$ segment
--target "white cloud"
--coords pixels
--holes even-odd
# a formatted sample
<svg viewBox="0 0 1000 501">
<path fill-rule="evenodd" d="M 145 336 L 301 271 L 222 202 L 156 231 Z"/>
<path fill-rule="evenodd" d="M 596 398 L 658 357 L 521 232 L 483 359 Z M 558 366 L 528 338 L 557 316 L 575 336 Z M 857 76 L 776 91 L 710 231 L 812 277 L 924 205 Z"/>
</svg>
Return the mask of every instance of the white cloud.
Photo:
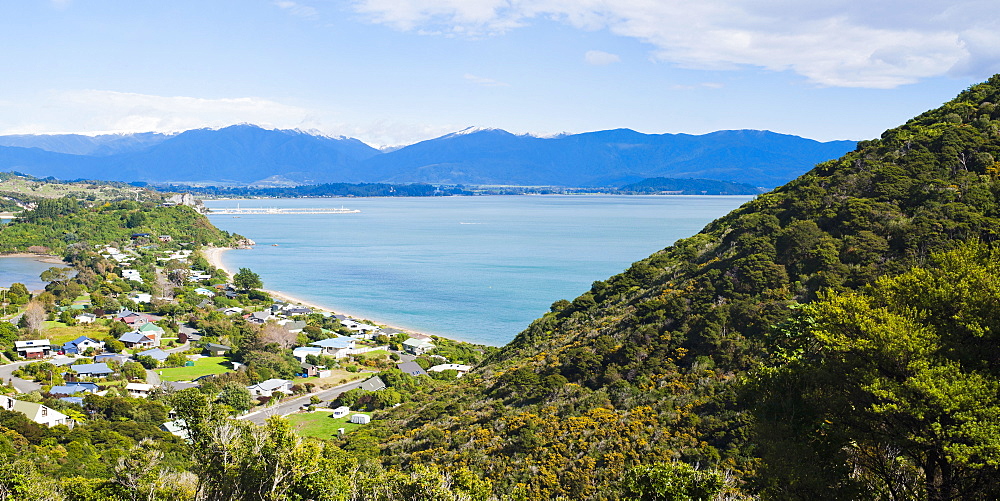
<svg viewBox="0 0 1000 501">
<path fill-rule="evenodd" d="M 471 74 L 466 74 L 462 77 L 466 80 L 475 84 L 488 87 L 509 87 L 509 84 L 503 82 L 488 78 L 478 76 Z"/>
<path fill-rule="evenodd" d="M 109 132 L 125 132 L 148 131 L 173 132 L 204 127 L 218 127 L 244 122 L 279 128 L 306 128 L 316 126 L 316 121 L 308 110 L 264 99 L 250 97 L 214 99 L 180 96 L 160 96 L 101 90 L 77 90 L 51 93 L 45 97 L 46 107 L 34 107 L 27 103 L 6 103 L 4 116 L 32 116 L 32 123 L 12 123 L 0 124 L 6 133 Z"/>
<path fill-rule="evenodd" d="M 618 55 L 606 52 L 594 50 L 586 52 L 584 56 L 585 61 L 589 64 L 598 66 L 611 64 L 619 62 L 621 60 Z"/>
<path fill-rule="evenodd" d="M 889 88 L 948 73 L 985 77 L 1000 69 L 1000 2 L 979 0 L 881 0 L 877 2 L 859 2 L 855 0 L 830 0 L 823 2 L 802 2 L 798 0 L 703 0 L 696 2 L 677 0 L 448 0 L 355 0 L 356 10 L 396 29 L 464 36 L 504 33 L 538 18 L 557 20 L 585 30 L 605 29 L 620 36 L 635 38 L 651 45 L 656 59 L 690 68 L 733 69 L 748 65 L 776 71 L 792 71 L 819 85 L 854 87 Z"/>
<path fill-rule="evenodd" d="M 318 17 L 318 12 L 314 7 L 302 5 L 290 0 L 277 0 L 272 3 L 277 6 L 288 11 L 293 15 L 306 18 L 314 18 Z"/>
</svg>

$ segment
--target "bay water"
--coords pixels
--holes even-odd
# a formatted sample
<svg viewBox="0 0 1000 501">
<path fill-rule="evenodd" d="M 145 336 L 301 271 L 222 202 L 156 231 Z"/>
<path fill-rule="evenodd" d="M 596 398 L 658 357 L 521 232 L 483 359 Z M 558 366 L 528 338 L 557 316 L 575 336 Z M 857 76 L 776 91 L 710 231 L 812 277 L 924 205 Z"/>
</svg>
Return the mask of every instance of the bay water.
<svg viewBox="0 0 1000 501">
<path fill-rule="evenodd" d="M 339 208 L 358 209 L 360 214 L 305 214 L 209 215 L 217 227 L 253 239 L 257 244 L 254 249 L 228 251 L 222 259 L 228 269 L 248 268 L 260 275 L 265 286 L 342 313 L 404 328 L 482 344 L 503 345 L 548 310 L 553 301 L 574 298 L 590 289 L 591 283 L 624 271 L 630 264 L 701 230 L 707 223 L 753 198 L 745 196 L 646 196 L 546 195 L 532 196 L 215 200 L 206 202 L 207 207 Z"/>
</svg>

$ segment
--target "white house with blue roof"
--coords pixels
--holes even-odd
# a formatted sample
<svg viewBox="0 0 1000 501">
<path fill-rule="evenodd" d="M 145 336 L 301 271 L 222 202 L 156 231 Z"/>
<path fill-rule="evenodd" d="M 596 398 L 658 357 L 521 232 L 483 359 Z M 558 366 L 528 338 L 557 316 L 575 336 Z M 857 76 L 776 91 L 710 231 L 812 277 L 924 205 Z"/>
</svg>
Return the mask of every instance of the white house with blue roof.
<svg viewBox="0 0 1000 501">
<path fill-rule="evenodd" d="M 347 337 L 334 337 L 310 343 L 310 346 L 322 347 L 324 355 L 332 356 L 336 358 L 340 358 L 348 356 L 350 351 L 354 349 L 355 345 L 354 339 Z"/>
<path fill-rule="evenodd" d="M 88 349 L 93 348 L 98 352 L 103 351 L 105 344 L 104 342 L 96 341 L 86 336 L 82 336 L 63 345 L 63 351 L 68 354 L 80 354 L 85 353 Z"/>
</svg>

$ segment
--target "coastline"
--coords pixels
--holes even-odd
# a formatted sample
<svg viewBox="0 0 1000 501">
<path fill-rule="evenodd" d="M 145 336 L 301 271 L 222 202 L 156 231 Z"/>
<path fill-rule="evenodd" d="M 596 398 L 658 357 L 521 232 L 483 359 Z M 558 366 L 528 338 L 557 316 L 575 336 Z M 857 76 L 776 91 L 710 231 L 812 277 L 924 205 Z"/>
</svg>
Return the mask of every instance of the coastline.
<svg viewBox="0 0 1000 501">
<path fill-rule="evenodd" d="M 62 257 L 46 254 L 26 253 L 22 253 L 0 254 L 0 258 L 30 258 L 42 263 L 57 264 L 67 264 Z"/>
<path fill-rule="evenodd" d="M 299 304 L 317 310 L 338 314 L 345 315 L 356 320 L 367 320 L 381 326 L 391 328 L 413 334 L 418 334 L 426 336 L 431 336 L 432 334 L 388 324 L 378 320 L 354 315 L 338 309 L 332 308 L 299 298 L 285 292 L 271 289 L 260 289 L 274 298 L 293 304 Z M 201 252 L 210 265 L 224 271 L 231 277 L 236 273 L 225 266 L 222 257 L 226 251 L 239 250 L 231 247 L 202 247 Z M 436 334 L 432 336 L 448 338 L 447 337 Z"/>
</svg>

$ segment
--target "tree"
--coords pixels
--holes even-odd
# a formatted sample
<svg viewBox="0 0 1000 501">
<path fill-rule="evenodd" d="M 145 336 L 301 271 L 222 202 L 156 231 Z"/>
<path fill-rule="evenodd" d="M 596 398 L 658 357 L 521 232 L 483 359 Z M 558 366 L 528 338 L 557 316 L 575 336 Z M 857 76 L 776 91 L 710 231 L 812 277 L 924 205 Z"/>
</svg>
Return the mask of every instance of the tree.
<svg viewBox="0 0 1000 501">
<path fill-rule="evenodd" d="M 172 353 L 167 356 L 165 363 L 165 367 L 180 367 L 185 365 L 188 360 L 184 354 L 180 353 Z"/>
<path fill-rule="evenodd" d="M 260 288 L 264 285 L 263 284 L 258 274 L 252 271 L 248 268 L 240 268 L 233 278 L 233 282 L 237 289 L 245 291 L 248 291 Z"/>
<path fill-rule="evenodd" d="M 45 309 L 41 303 L 37 301 L 32 301 L 28 303 L 23 316 L 24 327 L 28 334 L 32 336 L 38 335 L 41 331 L 46 316 Z"/>
<path fill-rule="evenodd" d="M 766 396 L 757 410 L 763 437 L 765 464 L 759 477 L 774 480 L 770 488 L 781 497 L 806 497 L 840 488 L 841 495 L 864 498 L 987 499 L 1000 495 L 996 480 L 1000 474 L 1000 353 L 983 347 L 1000 343 L 1000 321 L 995 308 L 1000 302 L 1000 249 L 974 243 L 933 257 L 933 268 L 916 268 L 896 277 L 879 279 L 867 293 L 834 293 L 804 308 L 797 322 L 800 354 L 792 355 L 785 365 L 764 375 Z M 799 493 L 789 492 L 790 486 L 797 486 Z"/>
<path fill-rule="evenodd" d="M 240 413 L 247 411 L 252 406 L 253 400 L 251 395 L 247 387 L 237 382 L 226 382 L 223 386 L 219 394 L 219 402 L 228 406 Z"/>
</svg>

